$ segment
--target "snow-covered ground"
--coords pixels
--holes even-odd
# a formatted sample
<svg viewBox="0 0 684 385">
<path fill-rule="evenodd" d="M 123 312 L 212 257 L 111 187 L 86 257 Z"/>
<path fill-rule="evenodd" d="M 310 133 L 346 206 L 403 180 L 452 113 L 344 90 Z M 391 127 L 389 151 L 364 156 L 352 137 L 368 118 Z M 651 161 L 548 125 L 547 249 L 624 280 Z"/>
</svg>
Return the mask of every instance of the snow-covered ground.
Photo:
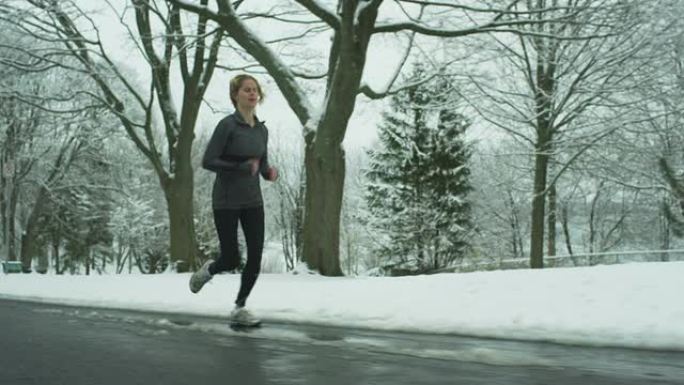
<svg viewBox="0 0 684 385">
<path fill-rule="evenodd" d="M 517 270 L 408 277 L 349 277 L 331 278 L 305 274 L 262 274 L 248 302 L 250 309 L 266 321 L 300 322 L 379 329 L 481 336 L 605 346 L 684 350 L 684 262 L 669 262 L 536 270 Z M 189 274 L 64 276 L 31 274 L 0 274 L 0 298 L 23 299 L 42 302 L 100 307 L 225 316 L 230 310 L 239 285 L 239 275 L 219 275 L 198 294 L 191 294 L 188 288 Z"/>
</svg>

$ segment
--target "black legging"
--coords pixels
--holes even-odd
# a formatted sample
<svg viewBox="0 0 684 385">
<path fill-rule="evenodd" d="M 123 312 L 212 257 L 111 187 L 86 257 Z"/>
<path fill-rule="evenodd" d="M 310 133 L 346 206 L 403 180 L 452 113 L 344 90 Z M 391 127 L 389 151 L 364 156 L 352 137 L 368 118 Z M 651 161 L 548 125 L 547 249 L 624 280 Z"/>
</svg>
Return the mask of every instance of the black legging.
<svg viewBox="0 0 684 385">
<path fill-rule="evenodd" d="M 238 267 L 240 263 L 240 254 L 238 246 L 238 220 L 242 227 L 247 247 L 247 262 L 242 272 L 240 289 L 235 304 L 243 307 L 259 275 L 261 264 L 264 239 L 264 211 L 263 206 L 244 209 L 214 209 L 214 220 L 220 243 L 220 256 L 214 263 L 210 265 L 209 270 L 212 275 L 224 271 L 232 270 Z"/>
</svg>

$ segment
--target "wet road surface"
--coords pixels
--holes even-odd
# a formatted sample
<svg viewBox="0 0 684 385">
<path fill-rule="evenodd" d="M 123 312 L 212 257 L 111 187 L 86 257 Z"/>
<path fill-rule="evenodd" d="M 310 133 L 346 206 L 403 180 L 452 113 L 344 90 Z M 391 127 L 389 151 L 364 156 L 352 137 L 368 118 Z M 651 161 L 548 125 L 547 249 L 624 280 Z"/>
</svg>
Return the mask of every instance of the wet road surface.
<svg viewBox="0 0 684 385">
<path fill-rule="evenodd" d="M 352 385 L 363 384 L 469 384 L 619 385 L 684 384 L 684 352 L 661 352 L 629 349 L 595 348 L 451 336 L 393 333 L 306 325 L 266 324 L 261 328 L 248 331 L 231 329 L 224 319 L 207 317 L 70 307 L 0 299 L 0 384 L 5 385 L 129 385 L 280 384 Z"/>
</svg>

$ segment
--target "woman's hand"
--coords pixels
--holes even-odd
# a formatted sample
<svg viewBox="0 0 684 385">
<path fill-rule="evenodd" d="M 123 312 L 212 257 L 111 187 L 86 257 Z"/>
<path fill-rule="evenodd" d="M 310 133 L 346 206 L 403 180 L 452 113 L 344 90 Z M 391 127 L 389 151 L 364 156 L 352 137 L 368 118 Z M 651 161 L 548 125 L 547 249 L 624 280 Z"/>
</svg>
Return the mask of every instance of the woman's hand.
<svg viewBox="0 0 684 385">
<path fill-rule="evenodd" d="M 273 182 L 277 180 L 278 176 L 278 172 L 276 168 L 272 166 L 268 168 L 267 173 L 267 180 Z"/>
<path fill-rule="evenodd" d="M 260 159 L 258 158 L 252 158 L 248 160 L 250 174 L 255 176 L 258 171 L 260 163 Z"/>
</svg>

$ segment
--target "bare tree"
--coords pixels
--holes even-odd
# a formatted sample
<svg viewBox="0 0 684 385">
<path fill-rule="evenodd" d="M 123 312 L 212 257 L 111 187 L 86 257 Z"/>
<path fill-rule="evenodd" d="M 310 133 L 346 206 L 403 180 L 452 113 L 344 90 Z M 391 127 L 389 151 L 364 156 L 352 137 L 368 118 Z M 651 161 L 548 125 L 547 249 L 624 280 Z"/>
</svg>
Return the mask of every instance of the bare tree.
<svg viewBox="0 0 684 385">
<path fill-rule="evenodd" d="M 519 34 L 517 42 L 494 37 L 498 43 L 499 66 L 505 70 L 505 76 L 493 82 L 476 82 L 478 89 L 490 102 L 484 106 L 474 105 L 485 119 L 500 128 L 531 148 L 534 174 L 530 242 L 530 263 L 533 268 L 543 267 L 545 225 L 552 230 L 547 246 L 550 253 L 555 253 L 556 196 L 555 187 L 560 176 L 587 150 L 629 122 L 638 120 L 633 98 L 624 95 L 644 83 L 632 74 L 649 59 L 642 56 L 642 49 L 649 44 L 642 22 L 634 11 L 638 5 L 632 2 L 539 0 L 535 1 L 518 2 L 516 7 L 537 12 L 527 14 L 518 18 L 539 19 L 566 16 L 562 22 L 537 23 L 518 27 L 527 34 Z M 546 215 L 546 200 L 555 212 Z M 553 165 L 553 175 L 548 174 Z"/>
<path fill-rule="evenodd" d="M 519 144 L 507 138 L 503 138 L 496 145 L 490 144 L 488 150 L 482 147 L 474 153 L 473 164 L 478 166 L 472 168 L 474 180 L 473 185 L 476 193 L 471 194 L 474 203 L 474 217 L 478 218 L 477 225 L 478 230 L 475 238 L 477 253 L 490 258 L 523 258 L 525 251 L 525 245 L 524 238 L 527 234 L 527 208 L 525 201 L 527 195 L 525 185 L 530 179 L 526 170 L 518 166 L 524 163 L 524 156 Z"/>
<path fill-rule="evenodd" d="M 92 110 L 83 96 L 71 92 L 72 88 L 78 84 L 78 80 L 56 71 L 49 71 L 49 66 L 24 67 L 20 64 L 30 60 L 30 56 L 16 48 L 23 47 L 41 48 L 40 42 L 28 36 L 22 36 L 4 22 L 0 21 L 6 28 L 5 42 L 1 47 L 3 64 L 0 116 L 0 125 L 3 129 L 0 145 L 2 152 L 1 164 L 3 236 L 9 260 L 16 260 L 18 255 L 25 271 L 31 271 L 32 259 L 40 249 L 39 235 L 42 231 L 38 223 L 56 194 L 53 189 L 65 178 L 76 155 L 94 141 L 80 128 Z M 17 216 L 18 211 L 27 212 L 25 216 Z M 17 235 L 16 228 L 19 224 L 21 236 Z M 45 255 L 41 253 L 42 261 L 47 261 Z M 16 244 L 17 239 L 21 242 L 19 250 Z"/>
<path fill-rule="evenodd" d="M 677 230 L 679 200 L 672 177 L 679 178 L 684 160 L 681 150 L 684 140 L 681 130 L 684 94 L 683 47 L 684 26 L 679 16 L 684 9 L 681 2 L 663 1 L 649 13 L 647 19 L 651 29 L 651 45 L 657 48 L 655 52 L 646 50 L 641 54 L 653 57 L 634 73 L 635 77 L 648 80 L 634 91 L 642 101 L 634 106 L 640 117 L 640 121 L 625 126 L 619 133 L 608 138 L 607 145 L 588 150 L 584 173 L 603 181 L 614 190 L 605 195 L 612 198 L 614 207 L 619 205 L 619 197 L 633 194 L 634 198 L 628 213 L 631 217 L 625 218 L 623 229 L 632 245 L 663 250 L 669 249 L 676 241 L 673 237 Z M 617 207 L 612 215 L 616 218 L 620 211 Z M 663 253 L 663 259 L 667 259 L 667 253 Z M 666 170 L 668 165 L 672 166 L 671 170 Z"/>
<path fill-rule="evenodd" d="M 109 57 L 100 40 L 98 26 L 71 1 L 43 0 L 29 0 L 33 8 L 29 14 L 18 5 L 14 21 L 24 30 L 42 40 L 61 44 L 63 48 L 53 47 L 50 52 L 34 54 L 37 61 L 66 67 L 88 76 L 99 87 L 99 93 L 89 93 L 117 116 L 121 124 L 138 149 L 149 161 L 156 173 L 167 203 L 171 260 L 178 264 L 178 270 L 183 271 L 193 266 L 196 247 L 193 218 L 193 172 L 191 156 L 195 125 L 202 99 L 216 67 L 218 51 L 224 32 L 219 28 L 209 29 L 206 16 L 198 16 L 192 35 L 187 35 L 179 7 L 168 3 L 146 0 L 132 0 L 135 17 L 135 31 L 130 30 L 139 50 L 149 65 L 150 84 L 147 95 L 136 87 L 125 74 L 124 70 Z M 183 86 L 180 113 L 175 107 L 171 90 L 171 73 L 174 60 L 178 63 Z M 154 109 L 155 103 L 161 116 L 165 142 L 162 146 L 157 143 Z M 78 65 L 65 66 L 58 58 L 67 54 L 76 59 Z M 153 28 L 156 22 L 162 26 L 163 32 L 159 35 Z M 83 32 L 85 25 L 92 33 Z M 209 0 L 203 0 L 200 5 L 205 5 Z"/>
</svg>

